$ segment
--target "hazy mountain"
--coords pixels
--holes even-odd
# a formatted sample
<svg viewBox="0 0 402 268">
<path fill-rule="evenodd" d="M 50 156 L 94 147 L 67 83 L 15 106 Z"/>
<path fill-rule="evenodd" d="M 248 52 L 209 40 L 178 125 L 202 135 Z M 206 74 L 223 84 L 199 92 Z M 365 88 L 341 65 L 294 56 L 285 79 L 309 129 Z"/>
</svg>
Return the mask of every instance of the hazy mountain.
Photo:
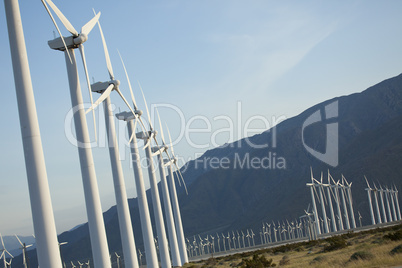
<svg viewBox="0 0 402 268">
<path fill-rule="evenodd" d="M 179 197 L 185 234 L 189 237 L 193 234 L 251 228 L 258 230 L 262 221 L 281 220 L 299 218 L 310 202 L 310 197 L 306 184 L 310 179 L 310 165 L 313 169 L 315 178 L 319 179 L 322 171 L 326 181 L 328 168 L 336 181 L 343 173 L 349 182 L 353 182 L 352 189 L 355 213 L 361 212 L 365 224 L 369 223 L 368 205 L 363 175 L 374 181 L 386 185 L 394 184 L 400 189 L 402 185 L 401 175 L 402 171 L 402 74 L 375 85 L 360 93 L 335 98 L 313 106 L 302 113 L 277 125 L 276 130 L 272 129 L 249 138 L 250 143 L 256 145 L 268 144 L 267 148 L 256 148 L 243 140 L 210 150 L 198 159 L 187 163 L 182 170 L 188 186 L 188 196 L 181 191 Z M 338 117 L 312 124 L 304 129 L 304 140 L 307 145 L 317 151 L 324 153 L 326 149 L 326 124 L 337 123 L 339 131 L 339 165 L 334 168 L 318 160 L 307 151 L 303 144 L 302 137 L 303 122 L 317 111 L 321 111 L 321 117 L 325 119 L 325 107 L 337 102 Z M 90 258 L 90 243 L 87 223 L 72 231 L 61 234 L 58 240 L 70 242 L 63 249 L 63 255 L 66 260 L 84 260 Z M 121 252 L 121 247 L 116 208 L 112 207 L 104 214 L 110 250 Z M 129 201 L 136 242 L 141 248 L 142 238 L 136 199 Z M 247 167 L 249 161 L 262 161 L 265 168 Z M 216 167 L 215 161 L 223 160 L 225 164 L 221 167 Z"/>
</svg>

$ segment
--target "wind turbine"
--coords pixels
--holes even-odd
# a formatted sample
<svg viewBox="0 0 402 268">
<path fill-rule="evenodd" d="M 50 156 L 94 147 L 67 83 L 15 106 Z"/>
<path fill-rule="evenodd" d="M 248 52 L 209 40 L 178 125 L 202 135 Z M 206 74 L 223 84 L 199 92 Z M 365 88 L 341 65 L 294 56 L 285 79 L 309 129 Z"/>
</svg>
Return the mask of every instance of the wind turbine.
<svg viewBox="0 0 402 268">
<path fill-rule="evenodd" d="M 250 241 L 251 235 L 250 237 L 249 229 L 247 229 L 247 235 L 246 236 L 248 240 L 248 247 L 252 246 L 251 245 Z"/>
<path fill-rule="evenodd" d="M 359 211 L 358 210 L 359 219 L 360 227 L 362 227 L 362 217 Z"/>
<path fill-rule="evenodd" d="M 71 261 L 71 268 L 76 268 L 75 264 Z"/>
<path fill-rule="evenodd" d="M 83 265 L 84 264 L 78 261 L 77 262 L 79 266 L 79 268 L 82 268 Z"/>
<path fill-rule="evenodd" d="M 367 185 L 368 188 L 364 189 L 367 191 L 369 204 L 370 212 L 372 223 L 372 225 L 375 225 L 375 221 L 373 209 L 372 205 L 371 194 L 372 188 L 370 187 L 367 179 L 365 175 L 364 177 L 366 181 Z"/>
<path fill-rule="evenodd" d="M 90 260 L 89 260 L 85 263 L 87 266 L 87 268 L 90 268 Z"/>
<path fill-rule="evenodd" d="M 374 188 L 372 191 L 374 192 L 374 196 L 376 209 L 377 219 L 377 223 L 380 224 L 382 223 L 380 212 L 378 201 L 378 190 L 375 184 L 373 182 Z"/>
<path fill-rule="evenodd" d="M 223 233 L 222 234 L 222 238 L 223 242 L 224 252 L 226 252 L 226 248 L 225 237 Z"/>
<path fill-rule="evenodd" d="M 318 234 L 321 234 L 321 230 L 319 222 L 317 208 L 315 200 L 314 191 L 316 191 L 315 188 L 314 180 L 313 176 L 312 167 L 310 167 L 311 175 L 311 183 L 307 183 L 306 185 L 311 188 L 310 189 L 311 195 L 313 207 L 313 212 L 315 220 L 315 222 Z"/>
<path fill-rule="evenodd" d="M 6 261 L 6 267 L 11 267 L 11 265 L 13 258 L 12 259 L 11 257 L 9 262 Z"/>
<path fill-rule="evenodd" d="M 139 264 L 141 267 L 142 265 L 142 257 L 143 255 L 141 251 L 140 250 L 139 248 L 138 250 Z"/>
<path fill-rule="evenodd" d="M 109 254 L 105 229 L 98 187 L 87 125 L 78 74 L 74 51 L 77 47 L 81 48 L 82 56 L 84 63 L 84 69 L 88 69 L 86 67 L 84 52 L 82 44 L 87 40 L 88 35 L 99 19 L 100 13 L 83 26 L 79 35 L 72 25 L 51 0 L 46 0 L 72 36 L 65 38 L 61 37 L 48 42 L 51 49 L 64 51 L 70 88 L 72 107 L 75 111 L 74 116 L 74 122 L 78 147 L 85 199 L 93 257 L 95 267 L 110 267 Z M 59 32 L 58 26 L 45 2 L 42 2 L 52 19 Z M 86 71 L 87 84 L 89 84 L 89 79 Z"/>
<path fill-rule="evenodd" d="M 383 191 L 384 191 L 382 188 L 381 184 L 379 184 L 379 189 L 378 191 L 379 193 L 381 206 L 383 218 L 385 223 L 388 221 L 387 219 L 385 207 L 383 195 Z"/>
<path fill-rule="evenodd" d="M 32 244 L 28 245 L 25 245 L 27 244 L 21 242 L 21 241 L 15 233 L 15 236 L 17 239 L 21 246 L 22 251 L 23 255 L 23 264 L 25 268 L 27 268 L 27 262 L 26 249 L 32 246 Z"/>
<path fill-rule="evenodd" d="M 338 222 L 339 226 L 339 230 L 343 231 L 342 230 L 344 229 L 343 224 L 341 209 L 340 205 L 339 190 L 339 181 L 335 182 L 335 181 L 330 174 L 330 177 L 332 181 L 334 184 L 335 185 L 331 186 L 334 190 L 335 195 L 334 198 L 336 203 L 337 213 Z"/>
<path fill-rule="evenodd" d="M 115 115 L 117 118 L 127 122 L 128 135 L 131 141 L 129 141 L 131 151 L 132 161 L 135 183 L 137 191 L 137 197 L 140 216 L 141 226 L 146 258 L 147 262 L 150 267 L 157 267 L 159 264 L 156 249 L 154 242 L 154 237 L 147 198 L 145 188 L 141 164 L 141 161 L 138 148 L 137 137 L 144 138 L 148 136 L 143 132 L 135 133 L 136 124 L 139 121 L 143 127 L 144 125 L 141 118 L 143 112 L 138 109 L 128 74 L 122 58 L 120 56 L 126 76 L 136 116 L 133 116 L 132 112 L 123 112 Z"/>
<path fill-rule="evenodd" d="M 7 268 L 6 253 L 12 258 L 13 258 L 13 256 L 5 247 L 4 243 L 3 238 L 0 233 L 1 245 L 2 243 L 2 249 L 0 249 L 1 253 L 2 252 L 1 256 L 3 257 L 4 268 Z"/>
<path fill-rule="evenodd" d="M 316 180 L 314 179 L 315 181 L 318 185 L 320 200 L 322 210 L 323 218 L 325 219 L 324 223 L 325 233 L 329 233 L 329 230 L 328 223 L 326 220 L 327 217 L 326 212 L 324 200 L 324 184 L 322 183 L 323 179 L 323 175 L 321 172 L 321 181 Z M 326 203 L 326 198 L 325 201 Z"/>
<path fill-rule="evenodd" d="M 228 249 L 230 252 L 231 248 L 231 244 L 230 233 L 228 232 L 227 240 L 228 242 Z"/>
<path fill-rule="evenodd" d="M 344 211 L 344 215 L 345 219 L 346 229 L 350 229 L 350 224 L 349 220 L 348 211 L 346 203 L 345 194 L 346 196 L 345 186 L 342 180 L 342 184 L 339 183 L 339 180 L 338 182 L 338 186 L 339 186 L 341 191 L 340 191 L 342 202 L 343 207 Z"/>
<path fill-rule="evenodd" d="M 119 256 L 115 251 L 117 266 L 117 268 L 120 268 L 120 260 L 121 256 Z M 141 261 L 141 256 L 140 259 Z M 139 252 L 140 254 L 140 251 Z"/>
<path fill-rule="evenodd" d="M 331 179 L 331 176 L 329 170 L 328 171 L 328 181 L 327 192 L 328 200 L 330 211 L 332 223 L 333 232 L 335 232 L 337 231 L 336 222 L 335 214 L 334 213 L 332 201 L 331 194 L 333 195 L 332 191 L 332 187 L 330 179 Z"/>
<path fill-rule="evenodd" d="M 348 183 L 348 182 L 344 176 L 342 174 L 342 178 L 345 182 L 346 186 L 346 195 L 349 201 L 349 208 L 350 216 L 352 223 L 352 227 L 355 228 L 356 228 L 356 224 L 353 207 L 353 203 L 351 189 L 352 182 Z"/>
<path fill-rule="evenodd" d="M 388 189 L 387 187 L 388 194 L 389 192 L 389 196 L 391 200 L 391 201 L 393 216 L 393 220 L 396 221 L 397 219 L 396 209 L 395 207 L 394 196 L 393 191 L 392 189 Z"/>
<path fill-rule="evenodd" d="M 113 112 L 111 106 L 110 94 L 112 90 L 117 92 L 129 108 L 135 117 L 135 113 L 119 89 L 120 81 L 115 79 L 112 66 L 103 32 L 100 24 L 98 20 L 98 25 L 103 45 L 107 68 L 110 77 L 110 81 L 104 83 L 100 82 L 96 83 L 91 86 L 92 91 L 97 92 L 102 94 L 100 98 L 94 103 L 88 111 L 96 107 L 99 103 L 103 102 L 106 128 L 109 146 L 109 154 L 110 158 L 117 210 L 119 226 L 122 244 L 123 253 L 126 267 L 138 268 L 138 263 L 135 242 L 131 220 L 123 171 L 121 164 L 117 138 L 115 130 L 115 125 Z"/>
<path fill-rule="evenodd" d="M 152 148 L 153 155 L 157 155 L 158 160 L 159 164 L 159 169 L 161 182 L 161 186 L 164 208 L 165 213 L 168 232 L 169 241 L 172 261 L 173 266 L 182 266 L 183 264 L 181 260 L 180 255 L 177 238 L 177 234 L 173 216 L 172 206 L 169 193 L 165 170 L 163 157 L 162 153 L 166 153 L 170 161 L 170 157 L 167 151 L 168 147 L 165 142 L 164 134 L 162 124 L 160 118 L 158 110 L 157 113 L 159 124 L 161 136 L 162 145 L 160 146 L 158 145 Z"/>
<path fill-rule="evenodd" d="M 251 231 L 251 236 L 253 244 L 253 246 L 255 246 L 255 242 L 254 237 L 255 235 L 252 229 L 250 229 Z"/>
<path fill-rule="evenodd" d="M 166 237 L 164 220 L 163 218 L 160 198 L 157 183 L 153 161 L 151 147 L 149 146 L 152 139 L 154 139 L 157 146 L 159 146 L 155 137 L 157 133 L 153 128 L 147 104 L 143 91 L 140 86 L 146 108 L 148 118 L 149 128 L 149 132 L 145 133 L 139 133 L 143 136 L 138 136 L 136 137 L 144 140 L 144 146 L 146 157 L 149 177 L 151 188 L 151 195 L 153 204 L 154 214 L 157 232 L 158 238 L 161 262 L 162 268 L 171 267 L 171 262 L 169 256 L 167 237 Z"/>
<path fill-rule="evenodd" d="M 241 231 L 242 235 L 243 248 L 245 248 L 245 235 L 243 231 Z M 220 249 L 219 248 L 219 250 L 220 250 Z"/>
<path fill-rule="evenodd" d="M 314 213 L 313 212 L 311 213 L 309 212 L 310 204 L 309 205 L 307 209 L 308 210 L 304 210 L 305 214 L 305 215 L 299 217 L 302 218 L 307 218 L 308 220 L 306 235 L 308 234 L 310 240 L 315 240 L 317 236 L 317 234 L 315 230 L 314 229 L 314 224 L 311 219 L 311 217 Z"/>
<path fill-rule="evenodd" d="M 25 42 L 18 0 L 9 0 L 4 2 L 13 70 L 14 79 L 23 147 L 30 202 L 34 231 L 39 237 L 37 244 L 37 249 L 38 263 L 43 267 L 61 267 L 60 255 L 58 251 L 57 242 L 57 234 L 52 206 L 44 156 L 32 84 Z"/>
<path fill-rule="evenodd" d="M 220 242 L 220 235 L 219 237 L 218 233 L 216 233 L 218 247 L 219 253 L 221 251 Z"/>
<path fill-rule="evenodd" d="M 186 191 L 187 193 L 187 189 L 185 183 L 177 164 L 177 158 L 174 152 L 173 145 L 170 133 L 169 128 L 167 128 L 169 138 L 171 154 L 171 161 L 165 164 L 168 165 L 170 174 L 170 180 L 168 180 L 170 188 L 171 197 L 176 227 L 178 238 L 178 244 L 180 253 L 180 257 L 183 264 L 188 262 L 188 257 L 185 250 L 184 232 L 183 229 L 179 204 L 177 196 L 176 188 L 174 180 L 174 174 L 181 177 Z M 173 164 L 176 168 L 176 172 L 173 171 Z M 180 182 L 180 178 L 178 178 L 179 184 Z"/>
<path fill-rule="evenodd" d="M 401 220 L 401 214 L 399 204 L 398 195 L 398 191 L 396 186 L 395 185 L 394 183 L 394 193 L 395 201 L 397 212 L 397 216 L 398 220 Z"/>
</svg>

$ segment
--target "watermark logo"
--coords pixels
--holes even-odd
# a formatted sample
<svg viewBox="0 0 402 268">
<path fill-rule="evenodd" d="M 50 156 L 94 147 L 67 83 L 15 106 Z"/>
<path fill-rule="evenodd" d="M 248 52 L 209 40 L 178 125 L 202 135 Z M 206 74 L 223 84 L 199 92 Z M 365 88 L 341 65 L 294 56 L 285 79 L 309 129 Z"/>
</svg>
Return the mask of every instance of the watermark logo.
<svg viewBox="0 0 402 268">
<path fill-rule="evenodd" d="M 304 132 L 305 128 L 319 122 L 323 121 L 321 114 L 321 110 L 318 110 L 308 117 L 303 124 L 302 129 L 302 139 L 303 145 L 308 152 L 316 158 L 321 161 L 333 167 L 338 166 L 338 158 L 339 160 L 338 151 L 338 139 L 339 141 L 338 132 L 338 122 L 333 122 L 334 118 L 338 118 L 338 101 L 335 101 L 325 106 L 324 110 L 325 116 L 326 127 L 326 149 L 325 153 L 319 152 L 308 146 L 305 142 L 304 136 Z"/>
</svg>

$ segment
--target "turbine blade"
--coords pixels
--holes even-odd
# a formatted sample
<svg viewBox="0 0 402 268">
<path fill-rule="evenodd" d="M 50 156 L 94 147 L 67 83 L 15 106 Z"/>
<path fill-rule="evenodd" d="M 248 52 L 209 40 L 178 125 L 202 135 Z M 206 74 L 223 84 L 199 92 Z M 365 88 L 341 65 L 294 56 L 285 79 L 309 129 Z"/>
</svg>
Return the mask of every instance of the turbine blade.
<svg viewBox="0 0 402 268">
<path fill-rule="evenodd" d="M 178 166 L 176 162 L 175 165 L 177 169 L 182 181 L 187 195 L 188 195 L 188 193 L 186 185 L 183 177 L 180 171 L 180 169 L 178 169 Z"/>
<path fill-rule="evenodd" d="M 44 0 L 41 0 L 45 8 L 52 20 L 59 34 L 65 48 L 71 64 L 72 64 L 72 60 L 68 49 L 63 36 L 62 35 L 60 30 L 53 16 Z"/>
<path fill-rule="evenodd" d="M 144 151 L 148 146 L 150 146 L 150 143 L 152 139 L 154 134 L 153 133 L 152 131 L 146 143 L 143 148 Z"/>
<path fill-rule="evenodd" d="M 146 108 L 148 120 L 148 122 L 150 126 L 151 132 L 153 129 L 150 116 L 148 107 L 145 97 L 144 93 L 141 86 L 139 82 L 138 83 L 140 88 L 144 101 Z"/>
<path fill-rule="evenodd" d="M 15 235 L 15 236 L 20 244 L 22 247 L 23 245 L 23 244 L 16 234 Z"/>
<path fill-rule="evenodd" d="M 313 183 L 313 174 L 312 167 L 310 166 L 311 180 Z"/>
<path fill-rule="evenodd" d="M 103 45 L 105 56 L 107 67 L 109 74 L 111 80 L 114 80 L 114 76 L 112 67 L 109 54 L 106 43 L 104 36 L 99 20 L 97 21 L 100 32 Z M 94 12 L 95 14 L 95 11 Z"/>
<path fill-rule="evenodd" d="M 114 84 L 110 84 L 108 87 L 102 94 L 99 98 L 86 112 L 87 113 L 94 109 L 107 98 L 110 94 L 114 87 Z"/>
<path fill-rule="evenodd" d="M 92 92 L 90 82 L 87 66 L 86 61 L 84 46 L 82 43 L 79 47 L 80 52 L 82 59 L 84 67 L 85 75 L 86 75 L 87 87 L 88 87 L 91 104 L 91 106 L 94 106 Z M 95 141 L 97 141 L 97 130 L 96 121 L 95 112 L 92 108 L 93 120 L 95 136 Z"/>
<path fill-rule="evenodd" d="M 93 18 L 81 28 L 81 33 L 87 35 L 88 35 L 99 20 L 99 18 L 101 14 L 101 12 L 98 12 L 98 14 L 96 14 L 94 18 Z"/>
<path fill-rule="evenodd" d="M 165 145 L 165 141 L 164 137 L 163 128 L 161 122 L 159 113 L 157 109 L 156 110 L 157 114 L 160 128 L 161 133 L 161 137 L 163 145 Z"/>
<path fill-rule="evenodd" d="M 51 0 L 46 0 L 46 1 L 50 6 L 65 27 L 73 36 L 77 36 L 79 35 L 78 33 L 72 25 L 64 15 Z"/>
<path fill-rule="evenodd" d="M 122 99 L 126 104 L 135 117 L 137 117 L 137 116 L 134 111 L 131 107 L 129 103 L 128 103 L 126 99 L 118 88 L 115 89 Z"/>
<path fill-rule="evenodd" d="M 118 53 L 120 57 L 125 73 L 128 84 L 130 91 L 131 97 L 134 107 L 135 110 L 138 110 L 135 99 L 132 88 L 131 84 L 126 68 L 123 60 L 119 51 L 118 52 Z"/>
<path fill-rule="evenodd" d="M 2 235 L 0 233 L 0 237 L 3 249 L 5 249 L 5 247 Z"/>
<path fill-rule="evenodd" d="M 176 175 L 177 171 L 176 169 L 173 173 L 174 175 L 175 173 L 177 178 L 177 182 L 178 181 L 180 188 L 181 186 L 181 184 L 179 175 L 177 175 L 177 173 Z M 173 180 L 174 182 L 174 178 L 173 176 Z"/>
<path fill-rule="evenodd" d="M 175 157 L 173 146 L 171 137 L 169 129 L 167 123 L 166 125 L 168 132 L 169 139 L 170 145 L 169 147 L 171 148 L 172 156 L 174 159 Z"/>
<path fill-rule="evenodd" d="M 371 187 L 370 187 L 367 179 L 365 175 L 364 176 L 364 177 L 366 181 L 368 188 L 371 189 Z"/>
<path fill-rule="evenodd" d="M 13 258 L 15 257 L 7 250 L 5 248 L 4 250 L 7 254 Z"/>
<path fill-rule="evenodd" d="M 320 204 L 320 199 L 314 185 L 312 186 L 316 195 L 318 201 Z"/>
</svg>

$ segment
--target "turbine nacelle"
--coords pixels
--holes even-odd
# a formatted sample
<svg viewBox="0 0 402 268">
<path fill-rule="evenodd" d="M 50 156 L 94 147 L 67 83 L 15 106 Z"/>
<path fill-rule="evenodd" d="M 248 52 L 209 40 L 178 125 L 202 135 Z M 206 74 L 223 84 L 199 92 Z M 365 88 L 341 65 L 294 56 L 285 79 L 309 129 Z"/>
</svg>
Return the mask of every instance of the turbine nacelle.
<svg viewBox="0 0 402 268">
<path fill-rule="evenodd" d="M 70 37 L 64 37 L 64 39 L 65 45 L 64 45 L 62 36 L 55 39 L 47 41 L 50 48 L 56 50 L 65 51 L 67 46 L 68 49 L 74 49 L 79 47 L 79 44 L 76 44 L 74 41 L 74 37 L 72 36 L 68 36 Z"/>
<path fill-rule="evenodd" d="M 152 135 L 156 136 L 158 132 L 155 130 L 151 130 L 153 131 L 144 132 L 140 132 L 136 133 L 136 137 L 137 139 L 148 140 L 151 135 Z"/>
<path fill-rule="evenodd" d="M 120 81 L 118 80 L 109 80 L 111 81 L 102 82 L 98 82 L 91 85 L 91 88 L 92 92 L 103 93 L 109 86 L 113 84 L 114 86 L 113 90 L 114 89 L 118 88 L 120 84 Z"/>
<path fill-rule="evenodd" d="M 151 148 L 152 153 L 155 155 L 160 154 L 166 151 L 167 151 L 168 147 L 169 146 L 163 145 L 159 146 L 156 146 Z"/>
<path fill-rule="evenodd" d="M 132 112 L 126 111 L 115 114 L 115 115 L 118 120 L 129 121 L 133 120 L 142 115 L 142 111 L 140 110 L 136 110 L 134 111 L 136 116 L 134 116 Z"/>
</svg>

